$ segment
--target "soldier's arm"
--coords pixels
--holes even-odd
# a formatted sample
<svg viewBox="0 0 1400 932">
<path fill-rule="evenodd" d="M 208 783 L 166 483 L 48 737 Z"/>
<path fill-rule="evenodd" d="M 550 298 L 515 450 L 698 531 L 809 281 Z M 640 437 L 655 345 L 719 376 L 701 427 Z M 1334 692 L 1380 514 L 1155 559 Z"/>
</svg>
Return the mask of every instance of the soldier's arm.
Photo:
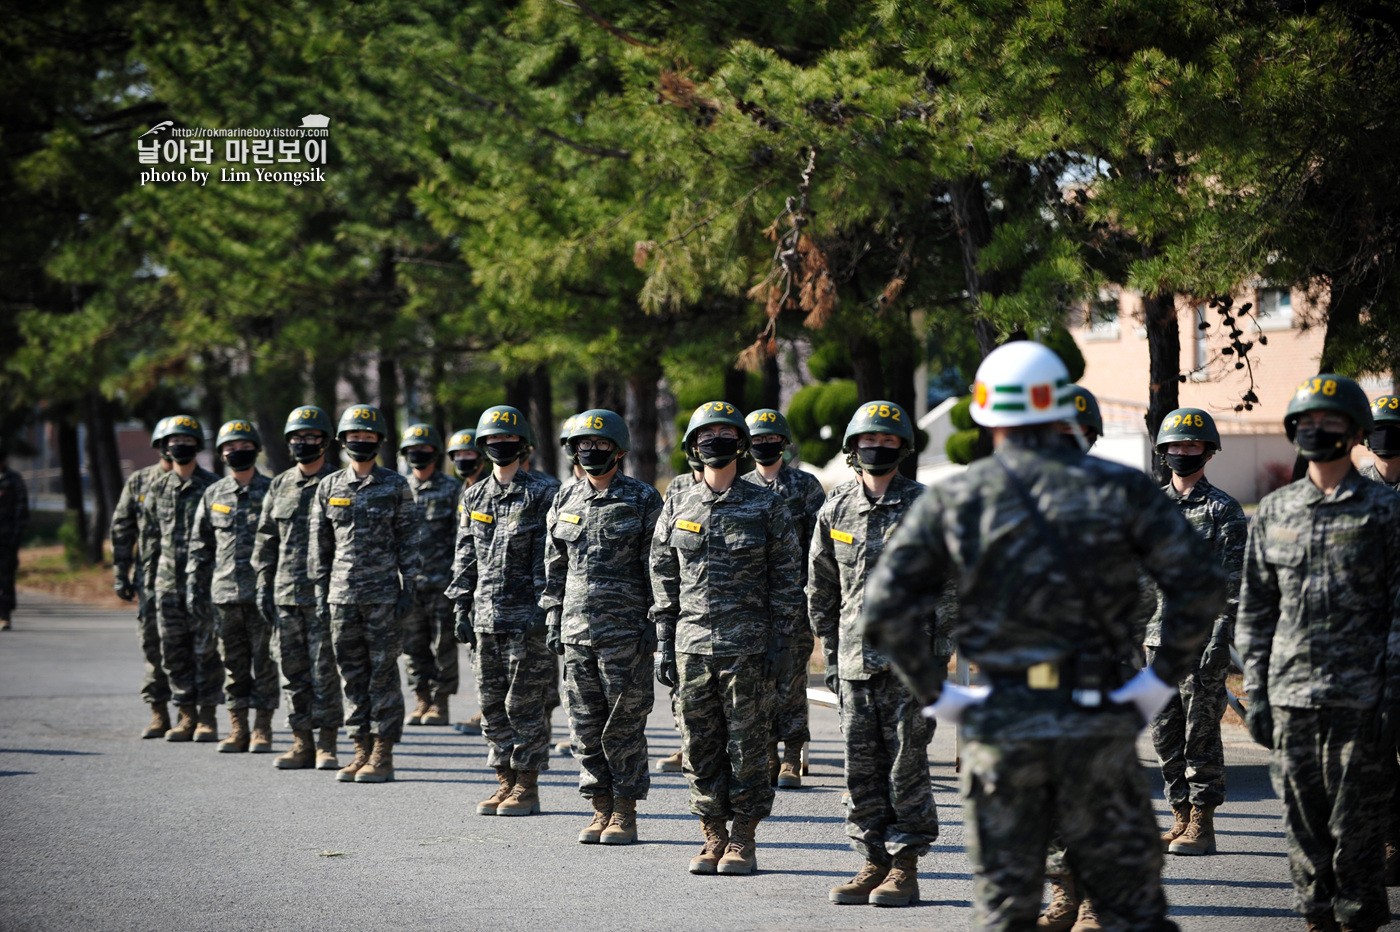
<svg viewBox="0 0 1400 932">
<path fill-rule="evenodd" d="M 273 517 L 272 497 L 274 490 L 270 490 L 264 502 L 255 535 L 251 563 L 257 575 L 257 586 L 261 589 L 270 589 L 273 585 L 280 552 L 280 528 L 278 523 Z"/>
<path fill-rule="evenodd" d="M 308 524 L 307 574 L 314 587 L 318 604 L 324 605 L 328 602 L 329 586 L 335 548 L 334 530 L 327 515 L 328 482 L 318 484 L 312 499 Z"/>
<path fill-rule="evenodd" d="M 797 524 L 799 538 L 798 542 L 805 561 L 809 552 L 813 547 L 818 516 L 826 500 L 826 494 L 819 481 L 813 476 L 804 472 L 803 475 L 809 479 L 803 500 L 803 514 Z"/>
<path fill-rule="evenodd" d="M 808 613 L 813 631 L 822 641 L 829 666 L 838 655 L 839 633 L 839 616 L 841 604 L 841 582 L 830 534 L 829 515 L 823 512 L 817 515 L 809 556 L 807 593 Z"/>
<path fill-rule="evenodd" d="M 674 641 L 679 613 L 680 582 L 679 575 L 679 561 L 670 545 L 675 497 L 668 497 L 661 510 L 654 530 L 650 552 L 650 569 L 653 597 L 650 615 L 656 627 L 657 640 L 662 643 Z"/>
<path fill-rule="evenodd" d="M 213 526 L 210 520 L 208 496 L 207 491 L 196 507 L 187 552 L 187 588 L 190 595 L 188 600 L 189 604 L 194 605 L 194 594 L 201 591 L 208 591 L 211 585 L 214 560 L 217 546 L 215 539 Z"/>
<path fill-rule="evenodd" d="M 1260 514 L 1249 531 L 1246 543 L 1238 612 L 1236 638 L 1244 665 L 1244 688 L 1250 696 L 1267 692 L 1268 672 L 1273 640 L 1279 618 L 1280 592 L 1275 571 L 1265 558 L 1265 543 L 1268 525 L 1267 516 Z"/>
<path fill-rule="evenodd" d="M 1238 611 L 1248 528 L 1248 520 L 1238 502 L 1230 502 L 1223 517 L 1218 546 L 1221 563 L 1226 575 L 1226 602 L 1223 610 L 1217 619 L 1211 636 L 1226 643 L 1233 643 L 1235 634 L 1235 623 Z"/>
<path fill-rule="evenodd" d="M 774 505 L 769 515 L 766 558 L 770 613 L 773 629 L 779 636 L 792 637 L 796 632 L 796 624 L 803 607 L 803 593 L 800 587 L 800 577 L 802 554 L 789 510 L 785 504 L 774 496 Z"/>
<path fill-rule="evenodd" d="M 423 511 L 414 498 L 411 490 L 405 481 L 401 487 L 399 499 L 395 508 L 394 525 L 398 567 L 401 577 L 401 590 L 411 594 L 414 590 L 422 568 L 422 557 L 419 540 L 423 529 Z"/>
<path fill-rule="evenodd" d="M 141 503 L 132 491 L 133 482 L 130 477 L 124 485 L 113 513 L 110 528 L 113 564 L 118 574 L 130 571 L 137 541 L 137 512 Z"/>
<path fill-rule="evenodd" d="M 899 525 L 867 580 L 861 622 L 862 633 L 889 658 L 893 668 L 922 704 L 932 704 L 940 695 L 947 665 L 935 658 L 924 620 L 935 615 L 952 562 L 941 536 L 942 506 L 936 494 L 929 491 L 918 500 Z"/>
<path fill-rule="evenodd" d="M 663 504 L 662 495 L 648 484 L 644 503 L 643 528 L 642 541 L 647 542 L 654 540 L 655 530 L 658 524 Z M 642 578 L 650 579 L 650 547 L 644 544 L 638 547 L 639 559 L 641 563 Z M 648 610 L 654 600 L 654 591 L 647 586 L 646 598 Z"/>
<path fill-rule="evenodd" d="M 546 586 L 545 567 L 545 553 L 548 528 L 548 517 L 554 502 L 556 487 L 550 486 L 542 492 L 538 501 L 534 506 L 538 519 L 532 532 L 532 571 L 534 591 L 537 601 L 543 594 Z"/>
<path fill-rule="evenodd" d="M 138 549 L 141 556 L 141 565 L 139 569 L 147 594 L 151 594 L 157 565 L 159 560 L 162 529 L 160 525 L 155 505 L 156 499 L 152 489 L 148 488 L 145 501 L 141 506 L 145 513 L 144 527 L 140 534 L 140 543 Z"/>
<path fill-rule="evenodd" d="M 540 608 L 548 614 L 552 609 L 562 606 L 568 568 L 568 558 L 567 547 L 558 540 L 552 533 L 557 524 L 561 502 L 557 497 L 547 512 L 544 549 L 545 583 L 539 602 Z"/>
<path fill-rule="evenodd" d="M 1390 598 L 1391 611 L 1385 671 L 1386 677 L 1385 693 L 1388 698 L 1394 699 L 1400 697 L 1400 507 L 1391 507 L 1383 526 L 1386 536 L 1386 576 Z"/>
<path fill-rule="evenodd" d="M 473 604 L 477 578 L 478 567 L 474 544 L 474 537 L 470 525 L 471 505 L 464 496 L 458 524 L 451 582 L 445 592 L 445 596 L 470 613 Z"/>
</svg>

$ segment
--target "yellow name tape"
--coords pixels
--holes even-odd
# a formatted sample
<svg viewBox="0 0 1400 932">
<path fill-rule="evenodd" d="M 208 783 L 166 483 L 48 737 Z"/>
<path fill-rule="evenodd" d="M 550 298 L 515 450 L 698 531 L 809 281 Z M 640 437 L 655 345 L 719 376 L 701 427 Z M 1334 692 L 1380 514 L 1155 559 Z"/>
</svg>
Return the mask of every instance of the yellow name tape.
<svg viewBox="0 0 1400 932">
<path fill-rule="evenodd" d="M 853 535 L 836 529 L 830 529 L 830 538 L 837 541 L 851 545 L 854 541 Z"/>
<path fill-rule="evenodd" d="M 683 520 L 676 520 L 675 527 L 679 529 L 689 531 L 695 533 L 700 533 L 703 529 L 701 524 Z"/>
<path fill-rule="evenodd" d="M 489 524 L 494 522 L 494 518 L 492 515 L 476 511 L 472 511 L 470 515 L 471 519 Z"/>
<path fill-rule="evenodd" d="M 334 506 L 348 506 L 352 505 L 352 499 L 346 498 L 329 498 L 328 504 Z"/>
<path fill-rule="evenodd" d="M 1033 689 L 1058 689 L 1060 684 L 1059 670 L 1058 665 L 1050 662 L 1046 662 L 1027 668 L 1027 685 Z"/>
<path fill-rule="evenodd" d="M 561 520 L 573 524 L 580 524 L 581 518 L 579 515 L 567 513 L 560 513 L 559 518 Z"/>
<path fill-rule="evenodd" d="M 211 509 L 217 512 L 226 514 L 231 513 L 232 509 L 230 506 L 216 503 L 211 505 Z"/>
</svg>

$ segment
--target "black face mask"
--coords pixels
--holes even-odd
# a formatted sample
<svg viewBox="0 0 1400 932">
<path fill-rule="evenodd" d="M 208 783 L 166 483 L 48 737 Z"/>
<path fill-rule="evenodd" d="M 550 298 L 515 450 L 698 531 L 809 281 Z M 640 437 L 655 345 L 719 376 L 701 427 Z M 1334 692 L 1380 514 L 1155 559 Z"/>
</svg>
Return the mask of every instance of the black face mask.
<svg viewBox="0 0 1400 932">
<path fill-rule="evenodd" d="M 863 471 L 873 476 L 883 476 L 893 471 L 901 459 L 901 449 L 888 447 L 860 447 L 856 449 L 857 458 Z"/>
<path fill-rule="evenodd" d="M 1189 476 L 1204 468 L 1210 453 L 1204 453 L 1192 455 L 1184 454 L 1173 454 L 1169 453 L 1164 455 L 1165 462 L 1170 470 L 1177 476 Z"/>
<path fill-rule="evenodd" d="M 438 454 L 433 450 L 419 451 L 409 451 L 406 455 L 406 459 L 412 467 L 422 469 L 434 463 Z"/>
<path fill-rule="evenodd" d="M 381 445 L 381 441 L 346 441 L 344 445 L 350 458 L 357 462 L 368 462 L 374 460 Z"/>
<path fill-rule="evenodd" d="M 195 460 L 198 452 L 198 446 L 194 444 L 172 444 L 166 446 L 166 455 L 178 465 L 187 465 Z"/>
<path fill-rule="evenodd" d="M 230 469 L 237 472 L 251 468 L 254 464 L 258 454 L 258 450 L 236 450 L 223 453 L 223 459 Z"/>
<path fill-rule="evenodd" d="M 592 450 L 579 450 L 576 455 L 579 464 L 589 475 L 598 476 L 606 474 L 616 462 L 619 450 L 602 450 L 594 449 Z"/>
<path fill-rule="evenodd" d="M 481 467 L 481 458 L 478 456 L 462 456 L 453 459 L 454 467 L 459 477 L 463 478 L 467 478 L 475 475 Z"/>
<path fill-rule="evenodd" d="M 1315 427 L 1299 427 L 1295 433 L 1295 446 L 1304 459 L 1314 462 L 1330 462 L 1340 459 L 1348 454 L 1346 443 L 1349 434 L 1342 432 L 1334 432 Z"/>
<path fill-rule="evenodd" d="M 299 463 L 305 464 L 313 462 L 322 457 L 325 451 L 325 443 L 320 441 L 311 441 L 293 440 L 288 443 L 294 460 Z"/>
<path fill-rule="evenodd" d="M 495 464 L 505 466 L 517 461 L 524 442 L 516 439 L 515 441 L 503 441 L 489 442 L 485 443 L 486 456 Z"/>
<path fill-rule="evenodd" d="M 780 438 L 776 440 L 760 441 L 754 441 L 751 446 L 751 451 L 754 459 L 759 465 L 768 466 L 775 464 L 782 459 L 785 441 Z"/>
<path fill-rule="evenodd" d="M 739 449 L 739 442 L 738 438 L 713 437 L 696 443 L 699 456 L 704 465 L 716 469 L 723 469 L 733 462 L 737 458 Z"/>
<path fill-rule="evenodd" d="M 1387 424 L 1383 426 L 1378 426 L 1370 436 L 1368 442 L 1368 446 L 1375 455 L 1385 459 L 1400 456 L 1400 425 Z"/>
</svg>

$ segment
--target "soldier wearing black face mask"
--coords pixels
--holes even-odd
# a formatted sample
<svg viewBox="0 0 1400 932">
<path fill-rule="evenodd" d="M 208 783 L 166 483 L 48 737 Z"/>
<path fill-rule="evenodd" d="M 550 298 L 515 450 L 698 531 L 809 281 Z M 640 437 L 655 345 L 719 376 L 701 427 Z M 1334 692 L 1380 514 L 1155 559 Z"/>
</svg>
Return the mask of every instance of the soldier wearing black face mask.
<svg viewBox="0 0 1400 932">
<path fill-rule="evenodd" d="M 1382 483 L 1400 492 L 1400 395 L 1383 395 L 1371 401 L 1371 409 L 1374 422 L 1374 431 L 1367 437 L 1366 444 L 1375 457 L 1374 463 L 1359 470 L 1363 477 Z M 1400 881 L 1400 871 L 1396 878 Z"/>
<path fill-rule="evenodd" d="M 1057 422 L 1056 427 L 1066 445 L 1073 449 L 1087 451 L 1091 449 L 1103 433 L 1103 420 L 1096 398 L 1092 393 L 1078 385 L 1069 385 L 1076 413 L 1074 419 Z"/>
</svg>

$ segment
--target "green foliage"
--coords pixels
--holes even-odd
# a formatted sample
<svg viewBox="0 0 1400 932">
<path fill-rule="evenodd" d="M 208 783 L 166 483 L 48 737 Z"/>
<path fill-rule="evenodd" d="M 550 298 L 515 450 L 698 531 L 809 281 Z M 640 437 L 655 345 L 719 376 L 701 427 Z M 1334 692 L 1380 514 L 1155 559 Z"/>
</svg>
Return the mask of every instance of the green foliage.
<svg viewBox="0 0 1400 932">
<path fill-rule="evenodd" d="M 1057 326 L 1052 328 L 1041 338 L 1041 342 L 1057 353 L 1068 369 L 1070 381 L 1077 383 L 1082 379 L 1085 371 L 1085 361 L 1082 354 L 1069 331 L 1064 326 Z"/>
<path fill-rule="evenodd" d="M 816 347 L 807 361 L 808 368 L 814 378 L 819 381 L 828 381 L 834 379 L 850 379 L 854 373 L 848 348 L 843 342 L 829 341 Z"/>
<path fill-rule="evenodd" d="M 951 423 L 960 431 L 975 430 L 976 426 L 970 414 L 970 408 L 972 401 L 972 395 L 961 397 L 949 413 Z"/>
<path fill-rule="evenodd" d="M 830 426 L 838 445 L 847 425 L 855 413 L 860 401 L 855 382 L 848 380 L 836 380 L 824 384 L 822 391 L 814 401 L 812 414 L 819 431 L 822 426 Z"/>
<path fill-rule="evenodd" d="M 974 454 L 974 449 L 978 439 L 978 431 L 974 429 L 968 430 L 964 429 L 951 434 L 945 443 L 945 451 L 949 459 L 954 463 L 961 465 L 966 465 L 972 461 Z"/>
<path fill-rule="evenodd" d="M 82 540 L 82 535 L 79 525 L 79 511 L 67 510 L 64 514 L 64 521 L 57 534 L 59 542 L 62 543 L 65 562 L 70 569 L 76 569 L 88 564 L 88 551 Z"/>
</svg>

